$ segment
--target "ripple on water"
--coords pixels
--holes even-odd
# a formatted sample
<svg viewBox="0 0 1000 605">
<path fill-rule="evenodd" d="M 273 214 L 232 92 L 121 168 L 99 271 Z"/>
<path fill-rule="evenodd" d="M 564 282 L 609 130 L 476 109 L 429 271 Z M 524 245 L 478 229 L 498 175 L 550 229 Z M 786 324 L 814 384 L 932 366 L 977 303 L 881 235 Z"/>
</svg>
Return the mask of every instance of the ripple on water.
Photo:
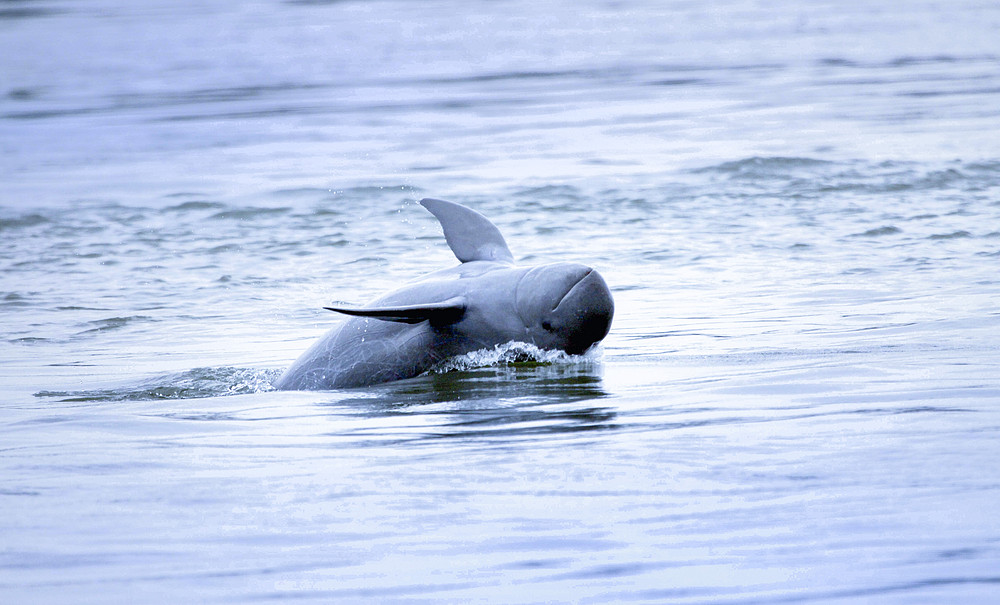
<svg viewBox="0 0 1000 605">
<path fill-rule="evenodd" d="M 836 166 L 834 162 L 805 157 L 754 157 L 721 163 L 691 171 L 696 174 L 709 174 L 713 173 L 727 175 L 732 178 L 745 179 L 776 178 L 787 178 L 804 169 L 813 170 L 819 167 Z"/>
<path fill-rule="evenodd" d="M 250 220 L 258 218 L 286 214 L 292 210 L 288 207 L 248 207 L 246 208 L 237 208 L 221 211 L 209 217 L 210 219 L 231 220 Z"/>
<path fill-rule="evenodd" d="M 889 225 L 891 226 L 886 226 L 870 229 L 861 233 L 853 234 L 858 237 L 877 237 L 887 235 L 893 235 L 902 233 L 902 229 Z"/>
<path fill-rule="evenodd" d="M 199 398 L 264 392 L 273 390 L 271 384 L 280 374 L 280 370 L 227 367 L 204 367 L 178 373 L 168 373 L 130 385 L 107 389 L 68 391 L 40 391 L 35 393 L 35 397 L 56 399 L 65 402 L 112 402 Z"/>
<path fill-rule="evenodd" d="M 963 239 L 973 237 L 972 234 L 964 230 L 960 230 L 949 233 L 935 234 L 928 236 L 928 239 L 933 240 L 940 240 Z"/>
<path fill-rule="evenodd" d="M 26 215 L 10 217 L 0 217 L 0 232 L 19 229 L 36 226 L 50 222 L 49 218 L 37 213 L 24 214 Z"/>
<path fill-rule="evenodd" d="M 169 206 L 162 209 L 161 213 L 182 213 L 195 211 L 214 210 L 220 210 L 226 207 L 224 203 L 202 200 L 194 200 Z"/>
<path fill-rule="evenodd" d="M 17 292 L 9 292 L 0 297 L 0 307 L 29 307 L 33 305 L 33 303 L 29 297 Z"/>
<path fill-rule="evenodd" d="M 79 335 L 90 335 L 119 329 L 133 324 L 156 321 L 153 317 L 138 315 L 136 316 L 130 316 L 114 317 L 91 321 L 84 324 L 91 327 L 77 333 Z"/>
</svg>

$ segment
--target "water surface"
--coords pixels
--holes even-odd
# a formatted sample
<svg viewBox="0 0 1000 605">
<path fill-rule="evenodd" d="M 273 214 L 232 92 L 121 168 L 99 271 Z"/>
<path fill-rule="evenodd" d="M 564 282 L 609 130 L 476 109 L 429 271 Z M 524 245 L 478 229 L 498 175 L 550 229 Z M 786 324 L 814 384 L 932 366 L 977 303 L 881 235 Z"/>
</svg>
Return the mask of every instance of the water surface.
<svg viewBox="0 0 1000 605">
<path fill-rule="evenodd" d="M 662 2 L 397 2 L 135 3 L 10 1 L 0 11 L 0 444 L 0 599 L 6 602 L 641 602 L 720 603 L 992 602 L 1000 585 L 1000 473 L 1000 309 L 1000 144 L 1000 10 L 988 3 Z M 617 300 L 615 324 L 602 347 L 581 358 L 538 356 L 516 348 L 475 354 L 419 378 L 362 389 L 309 393 L 272 391 L 269 382 L 337 319 L 321 308 L 335 301 L 362 302 L 425 272 L 454 264 L 435 219 L 415 202 L 426 195 L 465 203 L 495 220 L 520 263 L 583 261 L 603 272 Z"/>
</svg>

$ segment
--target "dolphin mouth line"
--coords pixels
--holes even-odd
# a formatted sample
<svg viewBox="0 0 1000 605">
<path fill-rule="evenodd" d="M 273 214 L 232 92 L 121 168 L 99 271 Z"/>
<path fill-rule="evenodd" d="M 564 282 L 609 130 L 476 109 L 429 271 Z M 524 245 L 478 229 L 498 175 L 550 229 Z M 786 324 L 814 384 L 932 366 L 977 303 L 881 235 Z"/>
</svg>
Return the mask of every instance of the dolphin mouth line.
<svg viewBox="0 0 1000 605">
<path fill-rule="evenodd" d="M 591 268 L 572 286 L 553 308 L 552 311 L 555 312 L 561 305 L 591 274 L 595 271 Z"/>
</svg>

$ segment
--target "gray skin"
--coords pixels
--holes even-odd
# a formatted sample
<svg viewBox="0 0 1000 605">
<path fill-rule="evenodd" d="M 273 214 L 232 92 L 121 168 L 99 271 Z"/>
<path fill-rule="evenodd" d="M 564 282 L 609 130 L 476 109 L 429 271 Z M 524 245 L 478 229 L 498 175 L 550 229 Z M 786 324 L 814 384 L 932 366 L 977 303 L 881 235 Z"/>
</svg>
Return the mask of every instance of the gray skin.
<svg viewBox="0 0 1000 605">
<path fill-rule="evenodd" d="M 613 297 L 601 275 L 588 266 L 572 263 L 558 263 L 527 267 L 517 266 L 499 230 L 481 214 L 455 203 L 425 198 L 419 202 L 440 220 L 446 239 L 461 265 L 428 274 L 359 308 L 326 307 L 351 317 L 330 330 L 295 361 L 273 386 L 286 390 L 318 390 L 358 387 L 418 376 L 446 358 L 514 341 L 529 343 L 543 349 L 582 354 L 608 334 L 614 311 Z"/>
</svg>

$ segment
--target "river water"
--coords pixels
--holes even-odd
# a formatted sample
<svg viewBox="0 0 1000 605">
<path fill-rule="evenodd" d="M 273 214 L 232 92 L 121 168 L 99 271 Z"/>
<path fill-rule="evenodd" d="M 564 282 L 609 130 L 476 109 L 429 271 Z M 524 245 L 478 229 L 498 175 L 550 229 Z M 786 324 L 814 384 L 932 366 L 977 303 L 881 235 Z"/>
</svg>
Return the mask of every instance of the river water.
<svg viewBox="0 0 1000 605">
<path fill-rule="evenodd" d="M 754 2 L 301 1 L 240 3 L 13 0 L 0 6 L 0 601 L 8 603 L 256 602 L 996 603 L 1000 585 L 1000 4 L 980 1 Z M 426 195 L 465 203 L 495 220 L 519 263 L 583 262 L 600 269 L 616 296 L 616 321 L 602 347 L 581 358 L 539 355 L 517 348 L 475 353 L 423 377 L 369 388 L 326 392 L 275 392 L 269 382 L 338 318 L 320 308 L 336 301 L 363 302 L 420 274 L 454 264 L 435 219 L 415 202 Z"/>
</svg>

